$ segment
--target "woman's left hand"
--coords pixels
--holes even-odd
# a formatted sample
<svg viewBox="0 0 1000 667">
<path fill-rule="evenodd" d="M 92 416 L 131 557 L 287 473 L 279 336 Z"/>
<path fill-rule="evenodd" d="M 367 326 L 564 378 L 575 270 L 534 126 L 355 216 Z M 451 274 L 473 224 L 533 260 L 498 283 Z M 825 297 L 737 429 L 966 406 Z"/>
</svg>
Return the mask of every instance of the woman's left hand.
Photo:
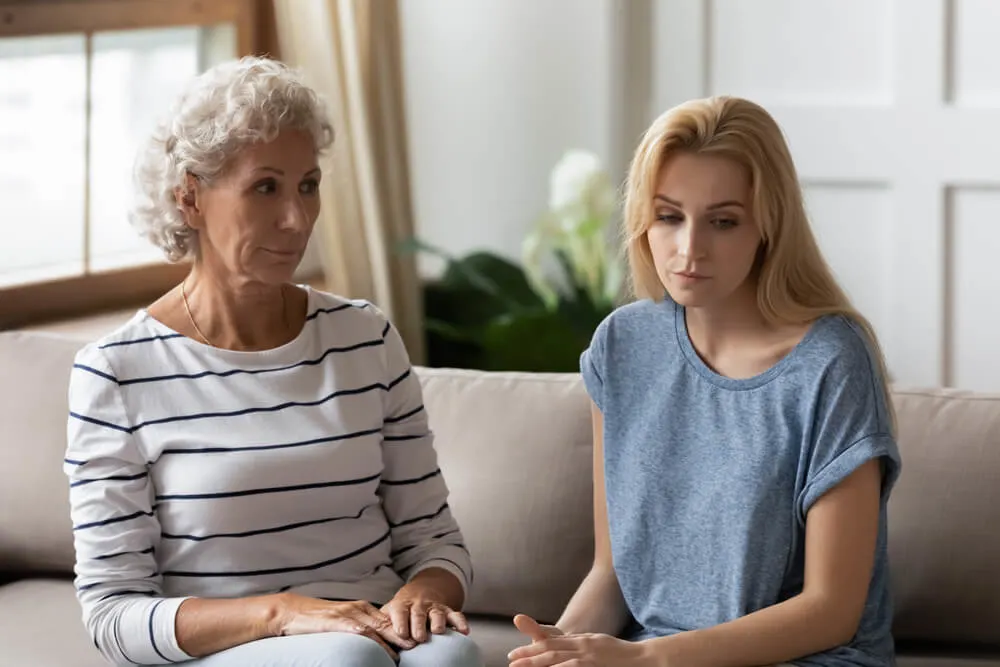
<svg viewBox="0 0 1000 667">
<path fill-rule="evenodd" d="M 399 590 L 393 598 L 380 609 L 389 616 L 397 634 L 404 638 L 410 638 L 419 643 L 429 640 L 428 625 L 432 634 L 443 634 L 449 626 L 464 634 L 468 634 L 469 628 L 465 616 L 460 612 L 454 610 L 443 601 L 441 595 L 428 586 L 412 581 Z"/>
<path fill-rule="evenodd" d="M 643 644 L 626 641 L 604 634 L 573 634 L 554 636 L 545 636 L 535 631 L 536 624 L 533 619 L 525 619 L 517 625 L 520 630 L 533 639 L 532 644 L 515 649 L 508 654 L 510 667 L 553 667 L 557 666 L 590 667 L 650 667 L 654 664 L 647 652 Z"/>
</svg>

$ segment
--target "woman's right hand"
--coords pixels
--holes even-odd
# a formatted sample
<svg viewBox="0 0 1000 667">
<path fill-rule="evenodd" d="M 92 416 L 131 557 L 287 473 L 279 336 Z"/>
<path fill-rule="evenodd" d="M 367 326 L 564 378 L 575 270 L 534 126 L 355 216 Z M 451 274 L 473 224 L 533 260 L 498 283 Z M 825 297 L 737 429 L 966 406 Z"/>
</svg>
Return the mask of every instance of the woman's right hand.
<svg viewBox="0 0 1000 667">
<path fill-rule="evenodd" d="M 395 661 L 398 656 L 394 647 L 409 649 L 416 645 L 412 639 L 400 637 L 395 631 L 390 618 L 368 602 L 358 601 L 334 602 L 288 593 L 276 595 L 276 609 L 272 634 L 280 636 L 329 632 L 348 632 L 368 637 L 381 645 Z"/>
</svg>

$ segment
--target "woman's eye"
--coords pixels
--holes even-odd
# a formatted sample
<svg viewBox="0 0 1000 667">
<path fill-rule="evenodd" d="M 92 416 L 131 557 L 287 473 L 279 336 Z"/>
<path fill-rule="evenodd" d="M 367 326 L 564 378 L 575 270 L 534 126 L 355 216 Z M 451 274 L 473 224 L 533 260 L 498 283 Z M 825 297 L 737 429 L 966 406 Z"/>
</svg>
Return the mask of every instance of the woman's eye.
<svg viewBox="0 0 1000 667">
<path fill-rule="evenodd" d="M 276 191 L 277 184 L 274 179 L 266 179 L 254 185 L 254 191 L 260 194 L 270 194 Z"/>
<path fill-rule="evenodd" d="M 684 220 L 683 216 L 673 213 L 660 213 L 662 214 L 657 214 L 656 219 L 657 221 L 666 223 L 671 224 L 678 224 L 683 222 Z"/>
<path fill-rule="evenodd" d="M 734 219 L 728 218 L 717 218 L 712 221 L 712 224 L 717 228 L 721 230 L 725 230 L 730 229 L 737 226 L 738 222 Z"/>
<path fill-rule="evenodd" d="M 300 193 L 305 194 L 311 195 L 316 193 L 318 189 L 319 182 L 315 179 L 309 179 L 300 184 L 299 189 Z"/>
</svg>

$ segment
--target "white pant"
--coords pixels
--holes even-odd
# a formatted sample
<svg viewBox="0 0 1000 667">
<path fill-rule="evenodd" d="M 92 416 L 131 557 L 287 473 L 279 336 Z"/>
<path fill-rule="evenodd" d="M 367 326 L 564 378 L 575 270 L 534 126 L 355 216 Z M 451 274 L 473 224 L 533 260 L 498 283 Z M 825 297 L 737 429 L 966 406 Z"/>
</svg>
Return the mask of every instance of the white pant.
<svg viewBox="0 0 1000 667">
<path fill-rule="evenodd" d="M 396 664 L 381 645 L 363 636 L 346 633 L 334 632 L 269 638 L 248 643 L 202 658 L 182 663 L 186 667 L 395 667 Z M 458 632 L 449 631 L 442 635 L 431 635 L 430 640 L 411 649 L 400 651 L 399 667 L 485 667 L 477 644 Z"/>
</svg>

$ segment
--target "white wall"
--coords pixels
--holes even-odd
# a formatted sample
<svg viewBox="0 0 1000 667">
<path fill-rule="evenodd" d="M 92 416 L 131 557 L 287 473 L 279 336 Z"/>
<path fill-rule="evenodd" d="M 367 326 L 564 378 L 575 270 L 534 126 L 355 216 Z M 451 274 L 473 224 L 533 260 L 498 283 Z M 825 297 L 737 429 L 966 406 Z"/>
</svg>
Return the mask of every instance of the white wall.
<svg viewBox="0 0 1000 667">
<path fill-rule="evenodd" d="M 563 150 L 577 146 L 598 151 L 618 179 L 642 129 L 660 112 L 684 100 L 711 94 L 741 94 L 767 106 L 788 136 L 819 242 L 843 285 L 877 329 L 898 384 L 1000 391 L 1000 308 L 1000 224 L 1000 81 L 995 75 L 1000 49 L 1000 0 L 720 0 L 403 0 L 403 33 L 413 187 L 418 231 L 424 238 L 456 253 L 486 247 L 517 257 L 520 241 L 545 204 L 548 172 Z"/>
<path fill-rule="evenodd" d="M 595 151 L 605 160 L 614 160 L 612 79 L 612 3 L 608 0 L 404 0 L 400 3 L 412 189 L 418 235 L 456 254 L 484 247 L 519 259 L 521 241 L 547 202 L 548 172 L 565 150 L 578 147 Z M 424 259 L 420 264 L 425 273 L 436 270 L 438 263 Z"/>
</svg>

